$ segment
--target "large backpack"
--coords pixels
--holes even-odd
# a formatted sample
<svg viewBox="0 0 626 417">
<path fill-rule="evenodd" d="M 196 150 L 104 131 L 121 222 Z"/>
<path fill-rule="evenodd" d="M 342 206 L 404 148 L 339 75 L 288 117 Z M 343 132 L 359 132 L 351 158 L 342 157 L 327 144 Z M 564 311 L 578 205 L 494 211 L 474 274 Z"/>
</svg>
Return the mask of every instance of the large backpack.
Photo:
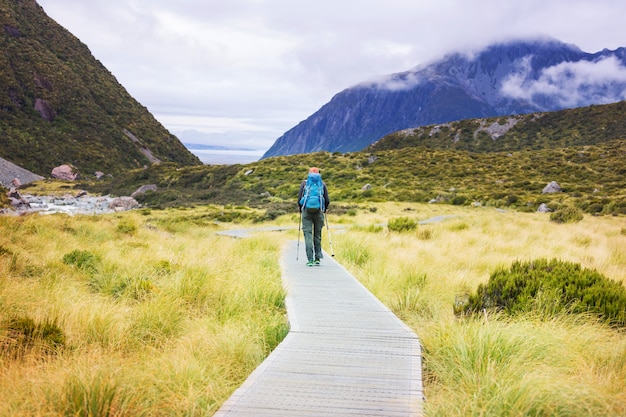
<svg viewBox="0 0 626 417">
<path fill-rule="evenodd" d="M 324 188 L 320 173 L 309 173 L 305 185 L 303 195 L 300 201 L 300 206 L 310 212 L 319 212 L 320 210 L 324 211 L 325 209 Z"/>
</svg>

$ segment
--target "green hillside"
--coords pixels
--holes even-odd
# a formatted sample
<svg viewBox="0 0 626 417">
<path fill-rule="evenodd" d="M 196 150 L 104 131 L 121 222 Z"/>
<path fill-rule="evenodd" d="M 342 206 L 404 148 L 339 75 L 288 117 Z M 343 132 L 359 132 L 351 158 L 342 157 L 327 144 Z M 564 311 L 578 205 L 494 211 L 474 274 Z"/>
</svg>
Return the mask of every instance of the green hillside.
<svg viewBox="0 0 626 417">
<path fill-rule="evenodd" d="M 85 181 L 73 185 L 99 193 L 129 195 L 141 185 L 156 184 L 159 190 L 137 197 L 144 206 L 159 208 L 200 204 L 243 205 L 265 209 L 265 218 L 271 218 L 293 209 L 299 184 L 312 164 L 320 167 L 333 199 L 332 210 L 345 210 L 354 203 L 394 201 L 501 207 L 532 212 L 545 203 L 553 210 L 570 205 L 590 214 L 626 214 L 626 102 L 553 112 L 486 119 L 475 119 L 405 130 L 387 136 L 363 151 L 344 154 L 327 152 L 269 158 L 245 165 L 205 166 L 140 105 L 91 54 L 86 46 L 48 17 L 34 1 L 0 0 L 0 14 L 2 21 L 0 63 L 0 156 L 40 175 L 48 176 L 52 167 L 66 163 L 74 164 L 85 176 Z M 96 171 L 115 174 L 112 180 L 92 182 L 90 175 Z M 552 194 L 542 194 L 543 187 L 555 180 L 564 192 Z"/>
<path fill-rule="evenodd" d="M 626 140 L 615 140 L 595 145 L 552 149 L 497 152 L 474 152 L 418 147 L 345 154 L 318 153 L 270 158 L 246 165 L 189 167 L 180 169 L 175 165 L 161 164 L 142 170 L 133 170 L 108 183 L 92 185 L 92 191 L 127 195 L 143 184 L 157 184 L 158 190 L 137 198 L 148 207 L 162 207 L 199 204 L 246 205 L 266 209 L 266 219 L 295 209 L 295 201 L 300 181 L 305 177 L 309 166 L 318 166 L 329 188 L 332 212 L 339 213 L 354 203 L 390 201 L 415 202 L 436 202 L 441 204 L 489 206 L 524 211 L 536 211 L 543 202 L 554 210 L 566 206 L 576 207 L 589 214 L 626 214 Z M 559 183 L 564 192 L 552 194 L 542 194 L 543 188 L 552 181 Z"/>
<path fill-rule="evenodd" d="M 538 113 L 486 119 L 472 119 L 399 131 L 388 135 L 368 148 L 371 151 L 377 151 L 419 146 L 433 148 L 482 152 L 518 150 L 534 150 L 593 145 L 615 140 L 626 139 L 626 101 L 605 105 L 597 105 L 554 112 Z"/>
<path fill-rule="evenodd" d="M 544 203 L 553 211 L 570 206 L 591 215 L 626 215 L 626 116 L 626 102 L 614 104 L 516 117 L 516 124 L 510 123 L 510 118 L 467 120 L 436 127 L 425 127 L 390 135 L 364 151 L 346 154 L 325 152 L 268 158 L 247 165 L 179 167 L 174 164 L 159 164 L 146 169 L 132 170 L 107 183 L 77 185 L 96 192 L 128 195 L 142 185 L 155 183 L 159 189 L 137 198 L 146 206 L 159 208 L 199 204 L 243 205 L 264 208 L 266 213 L 258 219 L 269 218 L 294 210 L 299 184 L 312 165 L 320 167 L 333 201 L 331 210 L 338 212 L 346 211 L 354 203 L 396 201 L 496 207 L 522 211 L 535 211 Z M 489 137 L 489 151 L 483 136 L 486 126 L 508 126 L 508 131 L 495 139 Z M 561 186 L 562 192 L 551 194 L 543 193 L 543 189 L 554 180 Z"/>
<path fill-rule="evenodd" d="M 110 72 L 91 54 L 88 48 L 70 33 L 47 16 L 41 7 L 33 0 L 0 0 L 0 156 L 40 175 L 49 176 L 51 169 L 60 164 L 72 164 L 85 174 L 90 175 L 96 171 L 116 174 L 126 170 L 143 166 L 159 160 L 184 165 L 196 165 L 202 163 L 191 153 L 152 116 L 149 111 L 129 95 Z"/>
</svg>

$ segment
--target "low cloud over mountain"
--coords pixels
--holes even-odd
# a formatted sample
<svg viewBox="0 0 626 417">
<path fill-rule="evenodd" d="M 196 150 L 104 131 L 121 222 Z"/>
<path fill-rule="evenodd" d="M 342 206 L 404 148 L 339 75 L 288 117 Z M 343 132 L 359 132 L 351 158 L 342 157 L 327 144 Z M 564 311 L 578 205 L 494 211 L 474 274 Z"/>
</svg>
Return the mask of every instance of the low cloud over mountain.
<svg viewBox="0 0 626 417">
<path fill-rule="evenodd" d="M 626 99 L 626 48 L 620 48 L 614 51 L 605 50 L 592 54 L 581 51 L 578 47 L 553 40 L 533 40 L 495 44 L 475 54 L 454 53 L 432 63 L 409 71 L 367 81 L 341 92 L 314 114 L 281 136 L 263 157 L 312 152 L 321 150 L 346 152 L 360 150 L 387 134 L 407 128 L 470 118 L 520 114 L 610 103 Z"/>
</svg>

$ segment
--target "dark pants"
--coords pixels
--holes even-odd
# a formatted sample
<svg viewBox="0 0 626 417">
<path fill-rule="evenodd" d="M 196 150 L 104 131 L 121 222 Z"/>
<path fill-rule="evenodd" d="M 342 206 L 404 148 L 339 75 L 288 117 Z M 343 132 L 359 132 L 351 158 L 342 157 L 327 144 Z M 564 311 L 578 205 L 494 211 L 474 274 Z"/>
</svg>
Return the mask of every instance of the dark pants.
<svg viewBox="0 0 626 417">
<path fill-rule="evenodd" d="M 312 261 L 322 259 L 322 249 L 321 245 L 322 237 L 322 231 L 324 224 L 324 214 L 322 211 L 314 212 L 308 212 L 305 208 L 302 213 L 302 227 L 304 235 L 307 259 L 312 262 Z"/>
</svg>

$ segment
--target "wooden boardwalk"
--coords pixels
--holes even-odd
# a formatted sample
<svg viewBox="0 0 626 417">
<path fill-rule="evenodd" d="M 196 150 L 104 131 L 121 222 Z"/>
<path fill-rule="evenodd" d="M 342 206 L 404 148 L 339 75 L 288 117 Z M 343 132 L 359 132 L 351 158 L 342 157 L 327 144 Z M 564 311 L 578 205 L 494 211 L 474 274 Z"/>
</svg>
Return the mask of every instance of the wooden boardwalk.
<svg viewBox="0 0 626 417">
<path fill-rule="evenodd" d="M 423 416 L 423 393 L 421 375 L 421 349 L 418 337 L 340 265 L 326 253 L 321 266 L 307 267 L 302 242 L 298 262 L 296 258 L 296 241 L 287 246 L 282 256 L 283 278 L 287 293 L 286 301 L 291 331 L 284 340 L 232 395 L 215 415 L 219 417 L 279 417 L 382 416 L 386 417 Z"/>
</svg>

